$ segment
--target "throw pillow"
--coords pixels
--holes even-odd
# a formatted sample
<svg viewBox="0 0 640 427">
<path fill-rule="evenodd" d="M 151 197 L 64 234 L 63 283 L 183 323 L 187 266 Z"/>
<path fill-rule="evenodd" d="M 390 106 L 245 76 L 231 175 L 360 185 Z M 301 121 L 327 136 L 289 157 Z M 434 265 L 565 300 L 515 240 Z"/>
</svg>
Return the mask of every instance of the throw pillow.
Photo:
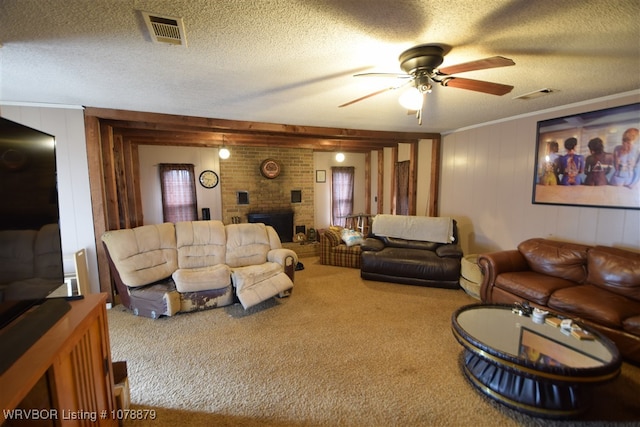
<svg viewBox="0 0 640 427">
<path fill-rule="evenodd" d="M 345 244 L 349 247 L 356 245 L 360 245 L 364 243 L 364 239 L 362 233 L 353 230 L 343 229 L 341 233 L 341 237 Z"/>
</svg>

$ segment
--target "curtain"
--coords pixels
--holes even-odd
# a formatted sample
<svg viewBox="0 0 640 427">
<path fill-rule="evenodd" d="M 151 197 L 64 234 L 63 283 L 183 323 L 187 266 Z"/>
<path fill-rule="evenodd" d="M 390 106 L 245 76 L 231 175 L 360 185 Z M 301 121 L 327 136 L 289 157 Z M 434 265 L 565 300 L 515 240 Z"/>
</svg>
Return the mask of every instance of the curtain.
<svg viewBox="0 0 640 427">
<path fill-rule="evenodd" d="M 159 164 L 162 197 L 163 219 L 166 222 L 192 221 L 197 219 L 197 204 L 195 182 L 194 166 L 190 164 Z"/>
<path fill-rule="evenodd" d="M 397 162 L 396 169 L 396 215 L 409 215 L 409 196 L 408 191 L 409 187 L 409 183 L 410 161 Z"/>
<path fill-rule="evenodd" d="M 332 214 L 332 224 L 344 227 L 346 222 L 346 216 L 352 214 L 353 206 L 354 184 L 354 167 L 332 167 L 332 190 L 331 194 Z"/>
</svg>

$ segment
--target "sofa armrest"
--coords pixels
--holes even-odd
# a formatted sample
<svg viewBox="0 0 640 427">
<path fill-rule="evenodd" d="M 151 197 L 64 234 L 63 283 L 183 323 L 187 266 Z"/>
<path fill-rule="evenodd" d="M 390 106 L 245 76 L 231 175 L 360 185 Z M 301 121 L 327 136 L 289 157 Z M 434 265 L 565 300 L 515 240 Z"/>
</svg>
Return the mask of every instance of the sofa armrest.
<svg viewBox="0 0 640 427">
<path fill-rule="evenodd" d="M 483 302 L 491 302 L 490 298 L 492 293 L 492 289 L 495 284 L 495 280 L 499 274 L 507 272 L 524 271 L 528 271 L 529 267 L 523 255 L 517 250 L 506 250 L 491 253 L 479 254 L 477 262 L 483 274 L 483 280 L 480 287 L 480 297 Z"/>
<path fill-rule="evenodd" d="M 298 262 L 298 258 L 296 252 L 290 249 L 284 248 L 279 248 L 270 250 L 267 255 L 267 260 L 270 262 L 274 262 L 279 264 L 283 266 L 285 272 L 293 282 L 294 280 L 295 269 Z"/>
<path fill-rule="evenodd" d="M 361 250 L 364 251 L 379 251 L 385 248 L 385 244 L 380 240 L 376 238 L 371 237 L 367 237 L 361 246 Z"/>
<path fill-rule="evenodd" d="M 463 252 L 461 248 L 458 244 L 445 244 L 440 246 L 436 249 L 436 253 L 439 257 L 444 258 L 457 258 L 461 259 L 463 255 Z"/>
<path fill-rule="evenodd" d="M 279 264 L 283 266 L 283 267 L 290 263 L 296 264 L 298 262 L 298 258 L 296 252 L 290 249 L 284 248 L 271 249 L 267 254 L 267 260 L 270 262 L 274 262 Z M 291 257 L 291 260 L 286 259 Z"/>
<path fill-rule="evenodd" d="M 339 231 L 331 229 L 326 229 L 320 236 L 320 240 L 321 246 L 327 248 L 334 247 L 342 243 L 341 235 Z"/>
</svg>

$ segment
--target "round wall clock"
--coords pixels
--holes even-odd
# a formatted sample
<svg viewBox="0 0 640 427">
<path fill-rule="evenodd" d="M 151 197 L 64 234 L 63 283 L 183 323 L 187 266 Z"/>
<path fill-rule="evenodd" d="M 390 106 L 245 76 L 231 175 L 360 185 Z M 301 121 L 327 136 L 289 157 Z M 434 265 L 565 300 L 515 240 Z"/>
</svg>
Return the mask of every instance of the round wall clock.
<svg viewBox="0 0 640 427">
<path fill-rule="evenodd" d="M 219 177 L 214 171 L 210 170 L 205 170 L 200 174 L 199 179 L 200 184 L 205 188 L 213 188 L 217 186 L 219 182 Z"/>
<path fill-rule="evenodd" d="M 272 159 L 267 159 L 262 162 L 260 168 L 260 172 L 264 177 L 269 179 L 273 179 L 279 176 L 281 171 L 281 166 L 276 160 Z"/>
</svg>

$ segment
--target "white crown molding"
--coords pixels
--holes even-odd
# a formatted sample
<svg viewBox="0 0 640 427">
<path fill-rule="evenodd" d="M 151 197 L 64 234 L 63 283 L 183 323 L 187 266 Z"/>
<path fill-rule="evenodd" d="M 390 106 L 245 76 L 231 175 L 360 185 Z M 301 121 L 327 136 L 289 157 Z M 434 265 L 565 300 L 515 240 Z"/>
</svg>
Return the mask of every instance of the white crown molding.
<svg viewBox="0 0 640 427">
<path fill-rule="evenodd" d="M 469 126 L 449 131 L 443 132 L 442 136 L 487 126 L 511 121 L 523 118 L 535 116 L 564 110 L 576 107 L 593 104 L 593 103 L 609 101 L 630 96 L 640 96 L 640 89 L 603 97 L 555 107 L 547 109 L 501 119 Z"/>
<path fill-rule="evenodd" d="M 43 103 L 30 102 L 8 101 L 0 101 L 0 107 L 5 106 L 27 107 L 42 108 L 50 108 L 73 109 L 77 109 L 84 110 L 85 107 L 80 105 L 63 104 Z"/>
</svg>

